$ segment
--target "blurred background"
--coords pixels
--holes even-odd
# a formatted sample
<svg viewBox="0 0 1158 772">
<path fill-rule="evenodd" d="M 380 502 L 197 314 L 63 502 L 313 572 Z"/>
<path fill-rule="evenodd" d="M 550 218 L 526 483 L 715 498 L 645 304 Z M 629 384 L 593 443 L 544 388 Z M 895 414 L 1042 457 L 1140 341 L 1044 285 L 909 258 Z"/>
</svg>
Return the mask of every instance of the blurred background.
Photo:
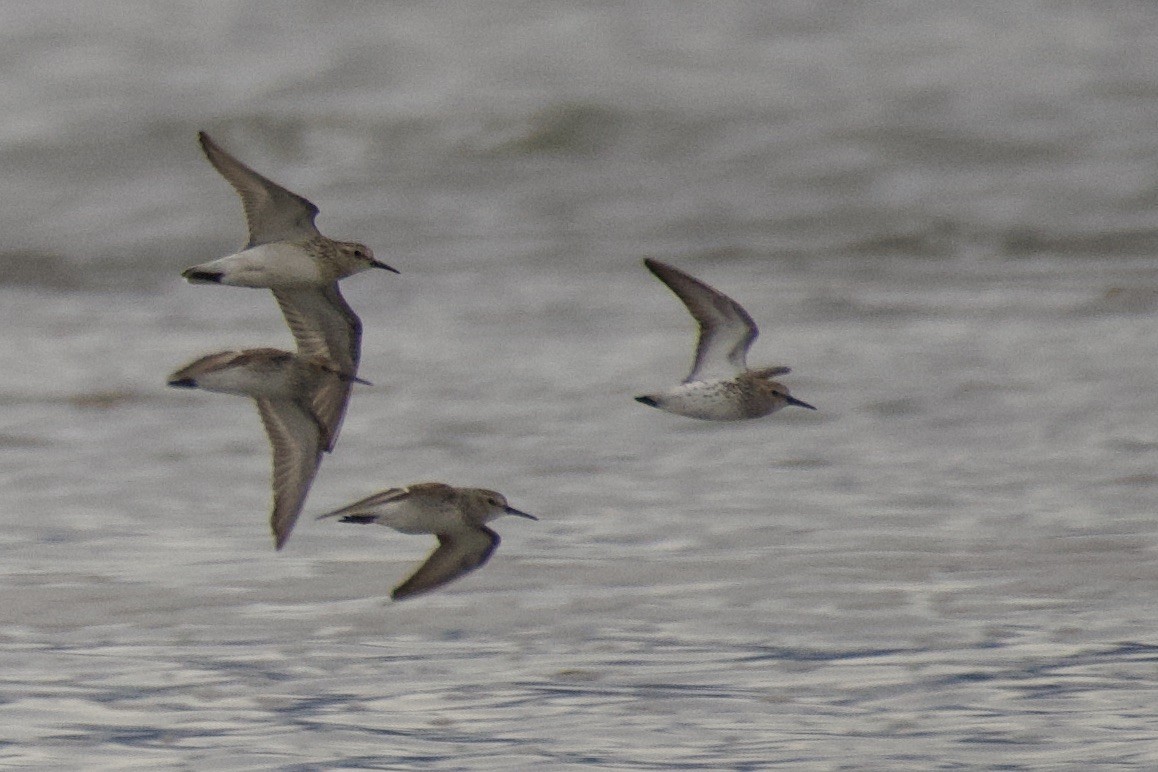
<svg viewBox="0 0 1158 772">
<path fill-rule="evenodd" d="M 1153 716 L 1158 576 L 1158 335 L 1158 220 L 1158 7 L 1144 2 L 724 2 L 704 3 L 60 2 L 0 2 L 0 325 L 0 484 L 0 593 L 0 763 L 26 767 L 146 769 L 889 768 L 1158 765 Z M 326 458 L 294 537 L 279 555 L 268 533 L 270 453 L 252 403 L 231 396 L 166 390 L 165 375 L 200 354 L 232 347 L 293 346 L 268 292 L 184 284 L 181 268 L 235 251 L 246 239 L 240 201 L 195 145 L 199 129 L 268 177 L 316 202 L 323 234 L 364 242 L 402 274 L 360 274 L 342 287 L 365 326 L 362 372 L 337 451 Z M 749 362 L 792 365 L 792 393 L 819 407 L 739 424 L 707 424 L 645 408 L 630 397 L 681 380 L 691 363 L 695 327 L 683 307 L 639 262 L 650 254 L 690 272 L 743 303 L 763 329 Z M 498 520 L 504 543 L 485 568 L 433 594 L 393 605 L 387 594 L 433 547 L 433 540 L 312 518 L 382 488 L 425 480 L 495 488 L 542 521 Z"/>
</svg>

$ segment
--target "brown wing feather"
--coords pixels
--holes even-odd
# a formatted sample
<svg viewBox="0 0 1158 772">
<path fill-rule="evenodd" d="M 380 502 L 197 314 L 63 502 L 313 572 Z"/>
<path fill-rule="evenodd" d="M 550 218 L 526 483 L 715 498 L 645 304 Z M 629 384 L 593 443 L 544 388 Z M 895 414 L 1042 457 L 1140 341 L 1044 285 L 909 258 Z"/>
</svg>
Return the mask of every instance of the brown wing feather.
<svg viewBox="0 0 1158 772">
<path fill-rule="evenodd" d="M 204 132 L 199 132 L 199 140 L 206 157 L 241 197 L 249 232 L 247 248 L 275 241 L 292 240 L 318 234 L 314 221 L 319 210 L 312 202 L 284 188 L 249 168 L 219 146 Z"/>
<path fill-rule="evenodd" d="M 411 495 L 409 488 L 391 488 L 379 492 L 341 508 L 319 516 L 318 519 L 364 514 L 372 514 L 372 510 L 381 504 L 403 500 Z"/>
<path fill-rule="evenodd" d="M 275 540 L 275 547 L 280 550 L 287 541 L 300 513 L 319 465 L 322 451 L 320 426 L 307 409 L 289 400 L 256 399 L 257 406 L 267 433 L 272 450 L 272 475 L 273 509 L 271 515 L 271 526 Z"/>
<path fill-rule="evenodd" d="M 324 429 L 325 451 L 332 451 L 335 446 L 345 414 L 353 385 L 350 379 L 356 376 L 360 358 L 361 321 L 345 301 L 335 283 L 323 289 L 274 289 L 273 293 L 298 346 L 299 354 L 323 358 L 331 362 L 347 379 L 335 377 L 323 379 L 311 398 L 313 409 Z"/>
<path fill-rule="evenodd" d="M 383 504 L 404 500 L 412 495 L 419 494 L 426 497 L 432 497 L 441 502 L 449 502 L 454 500 L 456 493 L 454 488 L 443 483 L 431 482 L 424 482 L 402 487 L 391 488 L 381 491 L 334 511 L 321 515 L 318 519 L 359 514 L 371 514 L 375 508 Z"/>
<path fill-rule="evenodd" d="M 242 361 L 256 351 L 267 351 L 263 349 L 241 351 L 237 350 L 230 350 L 218 352 L 202 356 L 182 367 L 169 376 L 170 381 L 197 377 L 207 372 L 211 372 L 228 367 L 232 364 Z"/>
<path fill-rule="evenodd" d="M 700 329 L 693 366 L 685 382 L 696 379 L 709 373 L 716 375 L 733 375 L 746 369 L 746 352 L 759 333 L 756 324 L 744 308 L 727 296 L 699 280 L 671 266 L 648 257 L 644 262 L 647 268 L 668 287 L 682 301 L 698 324 Z"/>
<path fill-rule="evenodd" d="M 479 529 L 438 535 L 439 545 L 416 572 L 392 591 L 392 598 L 398 601 L 436 588 L 476 569 L 486 563 L 500 543 L 500 537 L 492 530 L 484 526 Z"/>
</svg>

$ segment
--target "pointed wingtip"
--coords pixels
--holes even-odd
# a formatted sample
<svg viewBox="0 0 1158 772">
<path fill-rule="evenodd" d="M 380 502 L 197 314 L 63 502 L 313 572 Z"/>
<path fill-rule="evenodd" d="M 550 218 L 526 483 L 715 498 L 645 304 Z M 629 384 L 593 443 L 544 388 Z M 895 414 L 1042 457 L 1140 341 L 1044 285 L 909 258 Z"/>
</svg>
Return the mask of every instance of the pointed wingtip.
<svg viewBox="0 0 1158 772">
<path fill-rule="evenodd" d="M 441 583 L 431 586 L 414 589 L 409 586 L 410 579 L 407 580 L 395 587 L 391 592 L 391 599 L 395 601 L 401 601 L 427 592 L 438 587 Z"/>
<path fill-rule="evenodd" d="M 288 541 L 292 533 L 294 523 L 296 516 L 288 521 L 271 522 L 271 531 L 273 535 L 275 544 L 275 550 L 280 552 Z"/>
<path fill-rule="evenodd" d="M 645 257 L 642 262 L 647 269 L 654 275 L 662 280 L 661 273 L 665 270 L 672 270 L 671 267 L 661 261 L 651 257 Z"/>
<path fill-rule="evenodd" d="M 393 589 L 390 596 L 393 601 L 400 601 L 426 594 L 440 587 L 459 576 L 457 575 L 443 581 L 439 581 L 430 586 L 421 586 L 416 589 L 410 586 L 410 579 L 408 579 Z"/>
</svg>

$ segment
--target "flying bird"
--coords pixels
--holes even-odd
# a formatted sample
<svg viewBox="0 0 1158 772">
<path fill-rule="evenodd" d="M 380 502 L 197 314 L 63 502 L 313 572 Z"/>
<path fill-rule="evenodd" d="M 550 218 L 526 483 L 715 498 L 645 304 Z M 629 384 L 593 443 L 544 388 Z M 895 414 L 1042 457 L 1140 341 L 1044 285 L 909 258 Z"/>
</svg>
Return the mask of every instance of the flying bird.
<svg viewBox="0 0 1158 772">
<path fill-rule="evenodd" d="M 248 242 L 240 252 L 185 269 L 181 275 L 192 283 L 211 283 L 272 289 L 302 356 L 328 358 L 341 373 L 355 377 L 359 367 L 362 323 L 339 292 L 338 280 L 374 267 L 397 273 L 395 268 L 376 260 L 370 248 L 360 243 L 330 240 L 319 232 L 314 222 L 319 210 L 311 201 L 282 187 L 249 168 L 214 142 L 205 132 L 199 132 L 199 141 L 207 159 L 238 193 L 242 201 L 249 234 Z M 315 412 L 328 427 L 325 451 L 333 451 L 350 396 L 350 381 L 337 381 L 325 385 L 312 395 Z"/>
<path fill-rule="evenodd" d="M 500 535 L 486 526 L 487 522 L 503 515 L 513 515 L 534 520 L 539 518 L 509 506 L 505 497 L 495 491 L 473 488 L 457 488 L 439 482 L 425 482 L 398 488 L 390 488 L 335 511 L 322 515 L 319 519 L 337 517 L 344 523 L 380 524 L 408 534 L 435 534 L 439 545 L 412 575 L 392 591 L 392 599 L 399 600 L 432 590 L 482 566 L 488 560 L 500 543 Z"/>
<path fill-rule="evenodd" d="M 218 352 L 201 357 L 176 371 L 168 379 L 168 386 L 248 396 L 255 401 L 272 449 L 272 479 L 273 506 L 270 521 L 276 549 L 280 550 L 288 539 L 302 508 L 317 470 L 331 430 L 317 414 L 311 396 L 331 382 L 365 382 L 335 369 L 328 359 L 302 356 L 277 349 L 262 348 Z"/>
<path fill-rule="evenodd" d="M 768 415 L 788 405 L 815 410 L 814 406 L 791 396 L 787 387 L 772 378 L 790 373 L 790 368 L 782 366 L 749 369 L 746 362 L 747 352 L 758 335 L 758 328 L 747 311 L 735 301 L 701 281 L 682 271 L 655 259 L 647 258 L 643 264 L 682 301 L 700 328 L 692 369 L 682 383 L 664 390 L 635 397 L 641 403 L 680 415 L 707 420 L 727 421 L 755 418 Z"/>
</svg>

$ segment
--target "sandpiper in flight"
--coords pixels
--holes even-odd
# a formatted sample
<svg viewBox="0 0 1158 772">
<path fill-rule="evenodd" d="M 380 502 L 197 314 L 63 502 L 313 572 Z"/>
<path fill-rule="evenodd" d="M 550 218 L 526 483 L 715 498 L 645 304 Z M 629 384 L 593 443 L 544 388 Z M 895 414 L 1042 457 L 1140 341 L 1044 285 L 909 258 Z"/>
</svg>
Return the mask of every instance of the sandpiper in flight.
<svg viewBox="0 0 1158 772">
<path fill-rule="evenodd" d="M 186 269 L 181 275 L 193 283 L 211 283 L 271 289 L 297 342 L 299 355 L 329 358 L 341 373 L 356 375 L 360 358 L 361 322 L 339 293 L 337 280 L 371 268 L 398 271 L 375 259 L 370 249 L 361 243 L 334 241 L 320 234 L 314 222 L 319 210 L 312 202 L 280 186 L 241 163 L 201 132 L 198 139 L 208 160 L 241 196 L 250 238 L 243 251 Z M 350 382 L 334 381 L 321 387 L 312 397 L 315 412 L 330 429 L 324 450 L 330 451 L 334 448 L 349 397 Z"/>
<path fill-rule="evenodd" d="M 685 305 L 700 327 L 693 368 L 681 384 L 659 392 L 635 397 L 641 403 L 684 416 L 709 420 L 740 420 L 768 415 L 789 404 L 815 410 L 813 406 L 790 395 L 787 387 L 771 378 L 791 372 L 789 367 L 772 367 L 750 370 L 746 363 L 746 353 L 759 333 L 757 327 L 748 313 L 735 301 L 695 278 L 663 262 L 649 258 L 643 262 Z"/>
<path fill-rule="evenodd" d="M 428 482 L 386 490 L 318 518 L 341 517 L 341 522 L 381 524 L 407 534 L 431 533 L 437 536 L 439 545 L 410 577 L 392 591 L 392 598 L 398 600 L 434 589 L 483 565 L 499 545 L 500 536 L 484 524 L 503 515 L 512 515 L 537 520 L 534 516 L 509 506 L 505 497 L 495 491 L 471 488 L 456 488 L 442 483 Z"/>
<path fill-rule="evenodd" d="M 300 356 L 286 351 L 265 348 L 220 352 L 204 356 L 174 372 L 169 378 L 168 386 L 190 388 L 248 396 L 255 400 L 272 449 L 273 460 L 272 469 L 273 508 L 270 520 L 277 550 L 284 546 L 299 515 L 318 467 L 330 430 L 314 411 L 310 396 L 330 381 L 349 382 L 357 379 L 336 370 L 328 359 Z"/>
</svg>

